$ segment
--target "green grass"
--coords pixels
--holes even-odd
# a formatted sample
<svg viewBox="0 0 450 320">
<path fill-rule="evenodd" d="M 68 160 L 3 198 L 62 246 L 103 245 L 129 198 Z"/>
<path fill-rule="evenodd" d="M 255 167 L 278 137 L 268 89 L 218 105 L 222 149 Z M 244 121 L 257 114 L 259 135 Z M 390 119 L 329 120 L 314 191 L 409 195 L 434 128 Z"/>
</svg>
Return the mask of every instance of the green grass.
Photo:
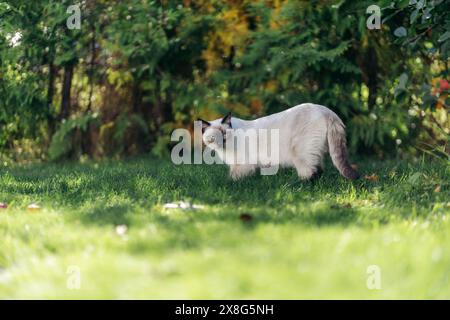
<svg viewBox="0 0 450 320">
<path fill-rule="evenodd" d="M 254 176 L 238 182 L 231 181 L 224 166 L 175 166 L 168 162 L 145 159 L 79 164 L 41 164 L 0 168 L 0 202 L 8 202 L 9 209 L 0 209 L 0 298 L 248 298 L 291 299 L 314 298 L 450 298 L 450 168 L 442 163 L 426 161 L 414 164 L 368 160 L 361 161 L 360 168 L 364 175 L 377 174 L 380 180 L 345 181 L 330 165 L 324 176 L 314 182 L 299 182 L 293 170 L 283 170 L 276 176 Z M 370 275 L 366 272 L 371 265 L 377 265 L 381 273 L 381 290 L 369 290 L 366 283 Z M 197 210 L 165 209 L 164 203 L 183 201 L 205 206 Z M 68 288 L 67 283 L 72 277 L 70 266 L 76 266 L 81 271 L 81 287 L 77 290 Z M 29 213 L 26 209 L 29 203 L 39 203 L 43 209 Z M 115 226 L 125 224 L 128 228 L 126 235 L 118 235 Z M 241 218 L 241 214 L 251 215 L 250 221 Z"/>
</svg>

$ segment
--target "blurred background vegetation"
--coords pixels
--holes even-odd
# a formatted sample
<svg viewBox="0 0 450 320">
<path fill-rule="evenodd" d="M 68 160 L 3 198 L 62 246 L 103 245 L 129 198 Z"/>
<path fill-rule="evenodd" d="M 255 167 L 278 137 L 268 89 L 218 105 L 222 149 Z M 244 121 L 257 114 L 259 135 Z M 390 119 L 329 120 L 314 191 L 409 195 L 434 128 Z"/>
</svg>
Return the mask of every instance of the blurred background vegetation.
<svg viewBox="0 0 450 320">
<path fill-rule="evenodd" d="M 169 152 L 171 130 L 180 127 L 191 128 L 196 117 L 217 118 L 230 109 L 236 115 L 250 119 L 279 111 L 304 102 L 312 102 L 329 106 L 346 122 L 352 152 L 380 157 L 418 155 L 425 152 L 448 154 L 450 120 L 448 114 L 449 105 L 450 1 L 436 0 L 377 1 L 325 0 L 320 1 L 194 0 L 173 1 L 129 0 L 87 0 L 78 2 L 81 9 L 81 29 L 67 29 L 68 7 L 76 3 L 64 0 L 0 0 L 0 161 L 53 160 L 116 157 L 145 153 L 163 156 Z M 381 8 L 381 29 L 370 30 L 366 24 L 370 16 L 365 10 L 374 3 Z"/>
</svg>

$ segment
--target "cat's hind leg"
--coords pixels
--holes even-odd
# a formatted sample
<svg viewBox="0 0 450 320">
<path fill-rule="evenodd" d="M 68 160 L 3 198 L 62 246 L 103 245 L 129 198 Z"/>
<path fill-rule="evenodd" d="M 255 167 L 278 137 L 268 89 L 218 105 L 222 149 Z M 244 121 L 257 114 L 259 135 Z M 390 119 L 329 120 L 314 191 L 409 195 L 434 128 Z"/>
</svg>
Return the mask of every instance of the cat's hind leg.
<svg viewBox="0 0 450 320">
<path fill-rule="evenodd" d="M 324 172 L 323 167 L 319 165 L 314 173 L 311 178 L 311 180 L 319 179 L 322 176 Z"/>
<path fill-rule="evenodd" d="M 292 150 L 292 161 L 297 171 L 298 175 L 301 180 L 309 180 L 315 178 L 319 176 L 323 173 L 323 158 L 325 151 L 326 146 L 324 141 L 319 136 L 314 139 L 303 141 L 295 146 Z"/>
<path fill-rule="evenodd" d="M 324 171 L 324 164 L 323 157 L 322 155 L 320 162 L 316 168 L 316 170 L 312 177 L 312 179 L 317 179 L 321 177 L 323 175 Z"/>
<path fill-rule="evenodd" d="M 317 167 L 311 164 L 304 158 L 294 158 L 293 161 L 295 167 L 298 175 L 301 180 L 308 180 L 312 179 L 315 175 L 317 171 Z"/>
<path fill-rule="evenodd" d="M 230 175 L 233 180 L 238 180 L 249 175 L 253 174 L 256 170 L 256 166 L 254 165 L 231 165 L 230 168 Z"/>
</svg>

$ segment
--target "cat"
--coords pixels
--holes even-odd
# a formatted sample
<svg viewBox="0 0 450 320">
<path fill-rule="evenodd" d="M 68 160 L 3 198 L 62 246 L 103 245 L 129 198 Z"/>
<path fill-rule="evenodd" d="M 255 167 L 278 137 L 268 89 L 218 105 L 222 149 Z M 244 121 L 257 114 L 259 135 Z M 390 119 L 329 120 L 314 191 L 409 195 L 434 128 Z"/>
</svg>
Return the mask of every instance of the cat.
<svg viewBox="0 0 450 320">
<path fill-rule="evenodd" d="M 252 120 L 245 120 L 233 117 L 231 113 L 222 118 L 210 121 L 200 119 L 202 126 L 202 139 L 206 146 L 215 151 L 218 155 L 230 168 L 230 175 L 233 180 L 240 179 L 253 173 L 264 165 L 260 163 L 244 164 L 231 163 L 226 160 L 227 142 L 240 132 L 251 129 L 278 129 L 279 136 L 278 155 L 278 165 L 285 167 L 295 167 L 300 180 L 309 180 L 321 174 L 324 167 L 323 162 L 324 156 L 328 151 L 333 163 L 343 177 L 352 180 L 359 178 L 359 173 L 350 165 L 347 152 L 345 127 L 341 119 L 332 111 L 325 106 L 309 103 L 304 103 L 275 114 Z M 233 147 L 233 151 L 239 154 L 242 150 Z"/>
</svg>

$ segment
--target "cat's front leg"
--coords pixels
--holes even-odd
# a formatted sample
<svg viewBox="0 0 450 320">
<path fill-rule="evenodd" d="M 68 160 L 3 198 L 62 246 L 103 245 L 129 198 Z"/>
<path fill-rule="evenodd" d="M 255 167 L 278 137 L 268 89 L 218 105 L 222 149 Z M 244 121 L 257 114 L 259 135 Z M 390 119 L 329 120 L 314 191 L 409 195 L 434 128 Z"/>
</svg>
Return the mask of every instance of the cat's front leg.
<svg viewBox="0 0 450 320">
<path fill-rule="evenodd" d="M 256 169 L 256 166 L 252 165 L 231 165 L 230 168 L 230 177 L 234 180 L 238 180 L 244 177 L 254 173 Z"/>
</svg>

